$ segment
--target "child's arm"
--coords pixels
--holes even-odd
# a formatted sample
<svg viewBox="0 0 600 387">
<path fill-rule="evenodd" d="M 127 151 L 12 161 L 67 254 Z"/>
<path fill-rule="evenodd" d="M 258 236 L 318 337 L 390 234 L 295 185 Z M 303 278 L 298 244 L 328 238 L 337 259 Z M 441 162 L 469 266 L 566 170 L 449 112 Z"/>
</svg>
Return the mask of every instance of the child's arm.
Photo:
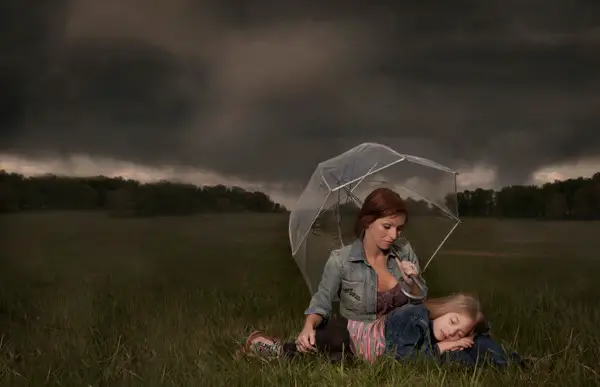
<svg viewBox="0 0 600 387">
<path fill-rule="evenodd" d="M 457 350 L 462 350 L 471 347 L 473 344 L 473 337 L 466 337 L 453 341 L 445 341 L 437 343 L 436 345 L 438 348 L 440 355 L 448 351 Z"/>
</svg>

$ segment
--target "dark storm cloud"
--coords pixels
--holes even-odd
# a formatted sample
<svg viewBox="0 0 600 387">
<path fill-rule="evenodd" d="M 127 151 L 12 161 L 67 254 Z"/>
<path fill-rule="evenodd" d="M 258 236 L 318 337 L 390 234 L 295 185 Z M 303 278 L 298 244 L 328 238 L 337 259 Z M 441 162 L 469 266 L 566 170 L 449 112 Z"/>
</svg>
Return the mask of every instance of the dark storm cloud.
<svg viewBox="0 0 600 387">
<path fill-rule="evenodd" d="M 45 63 L 49 62 L 60 46 L 59 42 L 65 20 L 66 1 L 59 0 L 39 3 L 34 7 L 26 1 L 14 0 L 8 0 L 0 2 L 0 143 L 6 146 L 6 140 L 17 136 L 20 123 L 24 120 L 27 108 L 38 84 L 41 75 L 39 71 Z"/>
<path fill-rule="evenodd" d="M 201 74 L 186 73 L 186 80 L 181 77 L 182 71 L 175 57 L 144 43 L 116 41 L 87 42 L 71 46 L 61 60 L 60 65 L 47 76 L 32 105 L 36 113 L 24 128 L 20 140 L 26 143 L 42 143 L 44 147 L 64 151 L 80 150 L 94 154 L 111 154 L 122 157 L 128 155 L 143 161 L 154 158 L 160 159 L 173 154 L 173 147 L 177 145 L 171 132 L 187 125 L 200 98 L 195 91 L 186 91 L 183 83 L 196 77 L 202 78 Z"/>
<path fill-rule="evenodd" d="M 152 164 L 173 163 L 193 165 L 257 181 L 305 181 L 317 162 L 364 141 L 381 141 L 402 152 L 417 154 L 453 166 L 483 162 L 498 166 L 503 183 L 520 183 L 539 166 L 600 154 L 600 3 L 593 1 L 414 2 L 402 5 L 341 3 L 303 2 L 293 6 L 285 2 L 191 1 L 154 2 L 155 9 L 142 0 L 104 1 L 80 0 L 34 10 L 15 1 L 11 12 L 29 32 L 24 33 L 15 22 L 1 23 L 3 44 L 11 43 L 11 61 L 3 58 L 2 89 L 0 147 L 30 154 L 43 151 L 82 152 Z"/>
</svg>

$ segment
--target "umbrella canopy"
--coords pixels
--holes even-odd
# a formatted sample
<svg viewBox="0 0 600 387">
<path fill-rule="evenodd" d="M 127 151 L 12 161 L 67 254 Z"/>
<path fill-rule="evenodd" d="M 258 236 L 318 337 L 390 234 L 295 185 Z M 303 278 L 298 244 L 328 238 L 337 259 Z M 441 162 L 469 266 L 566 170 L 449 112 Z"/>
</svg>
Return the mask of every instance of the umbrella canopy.
<svg viewBox="0 0 600 387">
<path fill-rule="evenodd" d="M 456 172 L 431 160 L 397 152 L 387 146 L 375 143 L 363 143 L 332 158 L 319 163 L 291 212 L 289 222 L 289 235 L 292 254 L 306 281 L 312 294 L 316 291 L 324 266 L 332 250 L 351 244 L 356 238 L 353 232 L 354 221 L 365 197 L 378 187 L 387 187 L 397 192 L 406 200 L 409 216 L 406 232 L 402 234 L 400 243 L 410 242 L 421 262 L 425 261 L 424 271 L 460 221 L 457 211 Z"/>
</svg>

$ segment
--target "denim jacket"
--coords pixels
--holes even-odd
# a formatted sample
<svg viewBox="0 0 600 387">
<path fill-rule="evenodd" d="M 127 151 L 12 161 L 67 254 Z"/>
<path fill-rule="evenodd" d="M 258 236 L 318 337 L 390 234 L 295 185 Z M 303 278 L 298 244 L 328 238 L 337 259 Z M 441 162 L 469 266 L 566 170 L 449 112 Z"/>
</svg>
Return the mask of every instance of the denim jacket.
<svg viewBox="0 0 600 387">
<path fill-rule="evenodd" d="M 385 321 L 385 330 L 386 352 L 391 353 L 398 360 L 412 360 L 423 356 L 440 361 L 440 351 L 433 333 L 432 325 L 432 321 L 429 317 L 429 313 L 423 304 L 416 304 L 414 305 L 406 305 L 400 308 L 397 308 L 388 314 Z"/>
<path fill-rule="evenodd" d="M 377 295 L 377 276 L 375 271 L 366 259 L 361 238 L 357 238 L 355 242 L 342 248 L 332 251 L 324 268 L 321 280 L 317 290 L 312 297 L 309 306 L 305 311 L 305 315 L 312 314 L 320 314 L 325 321 L 329 318 L 332 308 L 332 302 L 339 298 L 340 304 L 340 314 L 348 320 L 371 321 L 376 319 Z M 398 242 L 394 244 L 398 252 L 398 257 L 401 261 L 406 260 L 415 264 L 420 272 L 418 259 L 409 242 Z M 388 270 L 396 279 L 400 280 L 402 276 L 399 266 L 395 260 L 396 256 L 392 252 L 388 255 L 387 266 Z"/>
</svg>

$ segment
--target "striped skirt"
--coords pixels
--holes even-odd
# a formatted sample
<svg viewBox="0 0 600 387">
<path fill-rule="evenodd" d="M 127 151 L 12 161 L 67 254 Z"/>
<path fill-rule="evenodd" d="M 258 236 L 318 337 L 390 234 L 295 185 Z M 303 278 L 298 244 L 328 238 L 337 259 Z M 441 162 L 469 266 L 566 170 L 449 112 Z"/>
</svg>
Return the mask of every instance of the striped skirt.
<svg viewBox="0 0 600 387">
<path fill-rule="evenodd" d="M 379 357 L 383 355 L 385 351 L 385 335 L 384 331 L 385 325 L 385 315 L 373 321 L 364 321 L 348 320 L 347 328 L 350 335 L 351 343 L 351 348 L 355 356 L 362 358 L 372 363 Z"/>
</svg>

